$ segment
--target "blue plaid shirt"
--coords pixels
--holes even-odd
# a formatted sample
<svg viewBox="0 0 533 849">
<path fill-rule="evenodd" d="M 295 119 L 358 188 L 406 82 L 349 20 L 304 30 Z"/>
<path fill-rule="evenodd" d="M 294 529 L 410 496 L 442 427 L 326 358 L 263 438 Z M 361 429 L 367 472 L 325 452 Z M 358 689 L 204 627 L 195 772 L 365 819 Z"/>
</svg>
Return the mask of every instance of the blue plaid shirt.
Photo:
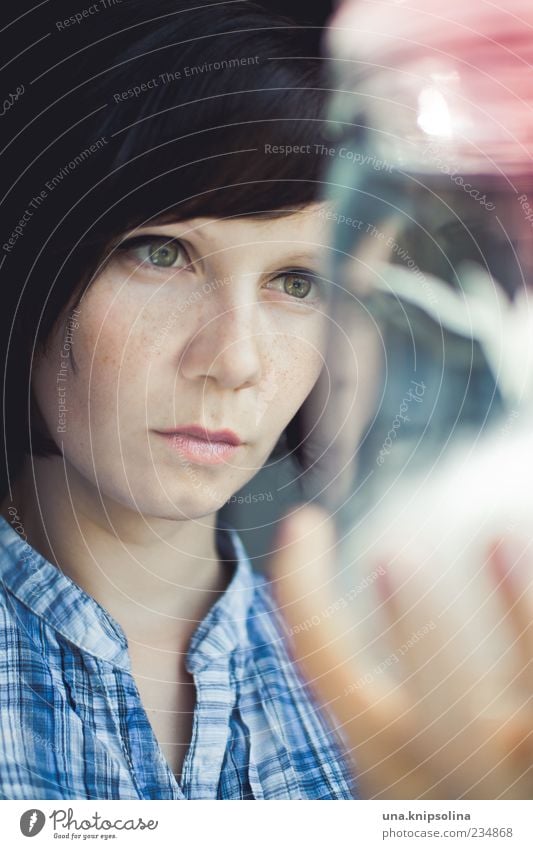
<svg viewBox="0 0 533 849">
<path fill-rule="evenodd" d="M 233 579 L 195 631 L 187 653 L 187 668 L 194 679 L 197 697 L 191 742 L 184 763 L 181 783 L 177 782 L 162 752 L 143 707 L 131 671 L 127 640 L 120 626 L 96 600 L 23 541 L 7 521 L 0 516 L 0 798 L 8 799 L 349 799 L 358 797 L 339 747 L 338 739 L 319 711 L 287 651 L 283 625 L 264 579 L 254 573 L 236 531 L 219 522 L 216 545 L 223 560 L 237 561 Z"/>
</svg>

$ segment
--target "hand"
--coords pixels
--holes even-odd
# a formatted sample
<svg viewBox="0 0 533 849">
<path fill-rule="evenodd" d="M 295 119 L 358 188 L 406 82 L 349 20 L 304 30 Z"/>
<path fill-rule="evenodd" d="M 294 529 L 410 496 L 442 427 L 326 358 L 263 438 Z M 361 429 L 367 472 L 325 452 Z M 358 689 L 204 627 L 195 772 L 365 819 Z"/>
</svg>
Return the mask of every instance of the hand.
<svg viewBox="0 0 533 849">
<path fill-rule="evenodd" d="M 492 590 L 490 611 L 483 597 L 470 595 L 468 604 L 452 603 L 453 586 L 462 593 L 454 577 L 446 591 L 436 583 L 433 567 L 443 568 L 433 557 L 430 567 L 415 559 L 413 545 L 401 551 L 402 567 L 379 568 L 376 584 L 380 586 L 376 615 L 385 613 L 385 624 L 377 644 L 367 645 L 354 607 L 339 605 L 339 594 L 332 591 L 332 578 L 336 575 L 335 530 L 331 519 L 324 509 L 308 505 L 284 520 L 278 540 L 279 549 L 270 568 L 273 587 L 293 641 L 295 656 L 326 710 L 331 713 L 351 749 L 361 794 L 367 798 L 448 798 L 531 799 L 533 792 L 533 595 L 527 584 L 528 560 L 517 558 L 508 540 L 496 540 L 489 546 L 481 574 Z M 493 653 L 488 641 L 498 635 L 498 650 Z M 510 573 L 522 570 L 522 579 Z"/>
</svg>

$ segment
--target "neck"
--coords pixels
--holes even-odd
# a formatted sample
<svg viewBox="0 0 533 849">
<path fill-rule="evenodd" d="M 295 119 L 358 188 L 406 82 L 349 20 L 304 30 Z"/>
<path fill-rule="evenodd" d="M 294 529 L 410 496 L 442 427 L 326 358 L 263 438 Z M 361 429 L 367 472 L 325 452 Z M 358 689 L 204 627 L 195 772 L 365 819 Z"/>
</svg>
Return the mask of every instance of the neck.
<svg viewBox="0 0 533 849">
<path fill-rule="evenodd" d="M 229 567 L 219 561 L 215 541 L 216 513 L 198 519 L 174 520 L 145 516 L 126 506 L 107 499 L 59 457 L 33 459 L 27 464 L 18 480 L 11 500 L 3 502 L 1 513 L 9 520 L 8 507 L 15 507 L 21 519 L 28 543 L 81 587 L 109 612 L 122 627 L 129 641 L 164 645 L 185 642 L 230 581 Z"/>
</svg>

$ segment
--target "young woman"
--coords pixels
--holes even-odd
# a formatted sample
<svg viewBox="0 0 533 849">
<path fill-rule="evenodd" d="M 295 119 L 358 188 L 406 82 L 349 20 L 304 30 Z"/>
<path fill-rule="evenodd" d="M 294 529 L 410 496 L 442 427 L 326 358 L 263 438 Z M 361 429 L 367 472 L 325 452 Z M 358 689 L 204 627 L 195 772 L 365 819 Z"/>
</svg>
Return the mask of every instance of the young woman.
<svg viewBox="0 0 533 849">
<path fill-rule="evenodd" d="M 318 709 L 290 659 L 283 630 L 265 581 L 254 575 L 237 533 L 217 520 L 217 511 L 276 451 L 299 450 L 298 412 L 320 374 L 329 292 L 320 276 L 323 218 L 319 192 L 323 83 L 301 31 L 244 3 L 187 4 L 171 2 L 109 4 L 75 16 L 65 3 L 36 9 L 8 28 L 11 61 L 6 69 L 5 148 L 3 158 L 5 226 L 2 251 L 3 343 L 3 498 L 0 523 L 0 795 L 9 799 L 353 798 L 355 792 L 335 732 Z"/>
</svg>

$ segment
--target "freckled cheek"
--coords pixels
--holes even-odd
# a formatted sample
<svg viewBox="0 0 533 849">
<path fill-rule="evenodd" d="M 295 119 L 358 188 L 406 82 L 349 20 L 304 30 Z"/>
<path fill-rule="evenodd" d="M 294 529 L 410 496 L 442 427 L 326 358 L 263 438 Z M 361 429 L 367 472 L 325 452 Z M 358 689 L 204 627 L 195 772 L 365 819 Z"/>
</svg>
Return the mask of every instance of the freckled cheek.
<svg viewBox="0 0 533 849">
<path fill-rule="evenodd" d="M 147 390 L 147 374 L 149 365 L 142 325 L 134 325 L 134 319 L 126 315 L 121 318 L 109 319 L 99 325 L 87 327 L 76 339 L 75 352 L 78 373 L 71 375 L 72 387 L 83 418 L 87 418 L 87 405 L 90 400 L 90 413 L 92 426 L 108 422 L 118 414 L 122 416 L 144 407 L 144 395 Z"/>
<path fill-rule="evenodd" d="M 295 412 L 310 392 L 317 380 L 323 365 L 323 358 L 320 349 L 316 344 L 316 340 L 311 340 L 288 338 L 285 345 L 280 344 L 277 349 L 275 361 L 272 366 L 274 377 L 278 390 L 278 401 L 284 410 Z"/>
<path fill-rule="evenodd" d="M 76 339 L 84 359 L 93 358 L 93 370 L 106 370 L 112 366 L 126 374 L 137 374 L 141 365 L 148 363 L 148 355 L 172 308 L 172 301 L 164 289 L 154 297 L 152 287 L 139 285 L 135 280 L 125 284 L 121 277 L 110 273 L 102 275 L 90 290 L 79 320 L 80 326 Z"/>
</svg>

